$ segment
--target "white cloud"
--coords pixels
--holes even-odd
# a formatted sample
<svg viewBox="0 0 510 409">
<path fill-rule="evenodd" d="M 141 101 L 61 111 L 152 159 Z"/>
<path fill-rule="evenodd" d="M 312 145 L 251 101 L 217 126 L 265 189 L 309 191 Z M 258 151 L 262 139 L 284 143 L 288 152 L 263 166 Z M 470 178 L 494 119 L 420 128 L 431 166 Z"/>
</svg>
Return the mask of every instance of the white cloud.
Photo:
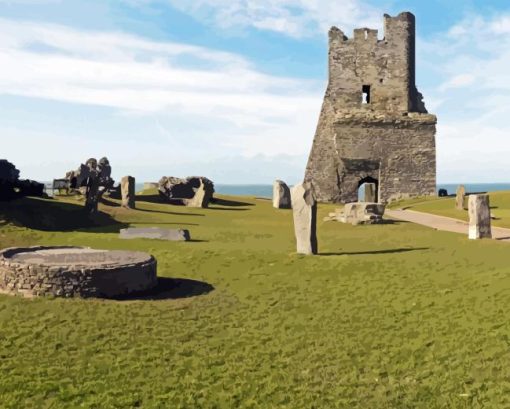
<svg viewBox="0 0 510 409">
<path fill-rule="evenodd" d="M 84 31 L 62 26 L 0 19 L 0 95 L 15 96 L 105 107 L 126 116 L 126 123 L 131 123 L 129 117 L 143 117 L 144 124 L 134 141 L 122 141 L 122 154 L 118 154 L 117 162 L 139 163 L 140 150 L 150 152 L 151 166 L 168 167 L 169 161 L 175 163 L 186 157 L 188 164 L 224 157 L 235 152 L 238 158 L 262 154 L 276 157 L 280 155 L 307 155 L 313 136 L 322 98 L 323 84 L 308 80 L 273 76 L 261 73 L 247 60 L 238 55 L 185 44 L 153 41 L 119 32 Z M 69 145 L 71 140 L 81 140 L 67 157 L 77 165 L 87 157 L 104 154 L 90 148 L 93 139 L 97 149 L 111 157 L 119 145 L 118 138 L 103 140 L 82 129 L 72 129 L 72 135 L 48 135 L 41 131 L 26 130 L 24 120 L 20 120 L 16 129 L 3 129 L 2 153 L 13 160 L 20 169 L 32 169 L 35 161 L 23 152 L 25 146 L 39 140 L 47 141 L 36 156 L 56 157 L 55 146 Z M 157 143 L 150 143 L 154 136 L 147 137 L 148 129 L 160 135 Z M 260 180 L 272 180 L 264 171 L 258 171 Z M 31 176 L 48 179 L 52 175 L 43 173 Z M 52 176 L 59 175 L 67 169 L 58 169 Z M 219 159 L 216 166 L 223 166 Z"/>
<path fill-rule="evenodd" d="M 448 81 L 441 85 L 440 90 L 443 91 L 453 88 L 459 88 L 471 85 L 475 82 L 476 78 L 473 74 L 460 74 L 455 76 L 454 76 L 448 80 Z"/>
<path fill-rule="evenodd" d="M 319 33 L 324 34 L 333 24 L 346 30 L 359 26 L 378 27 L 382 26 L 382 12 L 371 6 L 365 1 L 355 0 L 344 0 L 340 1 L 330 0 L 196 0 L 192 1 L 172 0 L 128 0 L 130 4 L 146 5 L 152 3 L 166 3 L 179 10 L 209 24 L 213 24 L 221 28 L 242 27 L 250 27 L 282 33 L 294 37 L 303 37 Z"/>
<path fill-rule="evenodd" d="M 491 18 L 485 18 L 474 16 L 465 20 L 428 42 L 422 42 L 418 48 L 419 60 L 423 62 L 423 66 L 418 65 L 418 69 L 428 71 L 431 78 L 436 78 L 437 85 L 424 89 L 425 99 L 430 98 L 437 103 L 432 111 L 438 115 L 438 171 L 440 181 L 476 182 L 481 181 L 503 181 L 507 178 L 508 158 L 510 154 L 510 124 L 507 119 L 510 115 L 510 83 L 507 70 L 510 65 L 510 15 L 501 15 Z"/>
</svg>

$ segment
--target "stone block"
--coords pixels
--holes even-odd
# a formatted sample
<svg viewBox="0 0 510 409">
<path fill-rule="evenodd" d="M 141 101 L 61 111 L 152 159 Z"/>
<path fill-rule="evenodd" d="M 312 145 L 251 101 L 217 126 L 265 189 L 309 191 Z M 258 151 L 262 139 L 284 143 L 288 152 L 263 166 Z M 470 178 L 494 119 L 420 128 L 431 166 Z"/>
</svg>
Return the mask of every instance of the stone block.
<svg viewBox="0 0 510 409">
<path fill-rule="evenodd" d="M 311 254 L 317 254 L 318 250 L 318 246 L 316 232 L 317 204 L 313 187 L 310 183 L 304 182 L 293 187 L 291 191 L 291 201 L 293 212 L 294 228 L 295 232 L 297 253 L 310 255 Z"/>
<path fill-rule="evenodd" d="M 473 239 L 492 238 L 491 229 L 490 207 L 489 196 L 487 195 L 481 194 L 479 195 L 470 195 L 468 202 L 469 224 L 469 239 Z"/>
<path fill-rule="evenodd" d="M 465 196 L 466 194 L 464 185 L 459 185 L 456 191 L 456 197 L 455 208 L 458 210 L 464 210 L 464 204 Z"/>
<path fill-rule="evenodd" d="M 124 176 L 121 180 L 121 188 L 122 206 L 126 208 L 133 209 L 135 208 L 135 178 L 131 176 Z"/>
<path fill-rule="evenodd" d="M 182 229 L 169 229 L 154 227 L 148 227 L 146 228 L 131 228 L 121 229 L 120 232 L 119 238 L 124 239 L 133 239 L 140 238 L 155 239 L 173 241 L 190 241 L 190 234 L 188 230 Z"/>
<path fill-rule="evenodd" d="M 291 208 L 291 203 L 290 190 L 286 183 L 280 180 L 275 180 L 273 184 L 273 207 L 281 209 L 287 209 Z"/>
<path fill-rule="evenodd" d="M 335 213 L 331 214 L 327 220 L 334 220 L 355 225 L 362 224 L 376 224 L 383 223 L 383 217 L 385 210 L 385 205 L 380 203 L 352 202 L 354 203 L 347 203 L 343 209 L 336 209 Z"/>
<path fill-rule="evenodd" d="M 365 183 L 364 186 L 364 202 L 373 203 L 377 202 L 377 185 L 374 183 Z"/>
</svg>

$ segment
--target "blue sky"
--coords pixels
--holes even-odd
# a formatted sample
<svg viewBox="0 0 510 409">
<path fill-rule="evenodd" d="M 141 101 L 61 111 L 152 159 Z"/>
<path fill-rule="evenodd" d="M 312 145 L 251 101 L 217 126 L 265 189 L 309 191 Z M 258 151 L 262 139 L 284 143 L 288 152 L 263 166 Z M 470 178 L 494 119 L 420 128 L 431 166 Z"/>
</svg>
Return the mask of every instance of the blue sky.
<svg viewBox="0 0 510 409">
<path fill-rule="evenodd" d="M 510 6 L 509 1 L 455 0 L 402 1 L 315 0 L 0 0 L 0 120 L 2 155 L 16 164 L 24 177 L 45 180 L 60 177 L 90 157 L 109 157 L 116 180 L 129 173 L 141 181 L 158 180 L 162 175 L 183 176 L 197 174 L 208 176 L 218 183 L 268 183 L 277 178 L 293 183 L 302 179 L 326 84 L 327 29 L 334 24 L 349 34 L 356 27 L 381 28 L 383 12 L 393 15 L 409 10 L 417 16 L 417 83 L 429 110 L 438 115 L 438 182 L 507 182 L 510 129 Z"/>
</svg>

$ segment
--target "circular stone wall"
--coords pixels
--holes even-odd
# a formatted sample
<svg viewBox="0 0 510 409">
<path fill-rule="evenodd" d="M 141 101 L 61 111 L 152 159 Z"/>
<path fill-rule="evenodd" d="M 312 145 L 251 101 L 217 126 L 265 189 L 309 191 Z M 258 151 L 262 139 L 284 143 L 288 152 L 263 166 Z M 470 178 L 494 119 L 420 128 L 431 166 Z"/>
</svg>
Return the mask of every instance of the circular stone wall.
<svg viewBox="0 0 510 409">
<path fill-rule="evenodd" d="M 46 295 L 64 297 L 113 297 L 149 289 L 157 285 L 157 264 L 155 258 L 146 253 L 129 251 L 113 250 L 101 250 L 79 247 L 40 247 L 11 248 L 0 250 L 0 292 L 16 294 L 20 293 L 29 296 L 39 296 Z"/>
</svg>

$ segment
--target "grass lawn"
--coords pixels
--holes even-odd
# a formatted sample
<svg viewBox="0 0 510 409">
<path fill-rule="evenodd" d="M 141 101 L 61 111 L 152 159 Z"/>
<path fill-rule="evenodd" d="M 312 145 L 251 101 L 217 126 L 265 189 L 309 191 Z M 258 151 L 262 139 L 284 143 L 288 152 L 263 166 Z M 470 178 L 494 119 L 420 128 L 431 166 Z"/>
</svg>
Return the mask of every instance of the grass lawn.
<svg viewBox="0 0 510 409">
<path fill-rule="evenodd" d="M 448 197 L 444 198 L 434 197 L 428 198 L 419 198 L 401 201 L 395 203 L 390 206 L 392 208 L 406 208 L 413 210 L 440 215 L 467 221 L 469 219 L 467 210 L 468 202 L 468 198 L 465 199 L 465 210 L 457 210 L 455 207 L 455 197 Z M 490 200 L 491 212 L 497 219 L 492 221 L 492 225 L 500 227 L 510 228 L 510 191 L 489 192 Z"/>
<path fill-rule="evenodd" d="M 190 209 L 158 203 L 155 195 L 138 196 L 137 211 L 121 209 L 116 200 L 101 206 L 102 213 L 95 221 L 80 220 L 80 208 L 73 199 L 59 200 L 24 199 L 0 205 L 0 247 L 19 245 L 80 245 L 109 249 L 134 249 L 152 253 L 158 260 L 158 276 L 167 278 L 151 296 L 126 301 L 34 298 L 30 299 L 0 295 L 0 407 L 5 408 L 316 408 L 510 408 L 510 245 L 495 241 L 470 241 L 463 235 L 438 231 L 404 222 L 370 226 L 354 226 L 321 220 L 335 205 L 319 206 L 319 256 L 304 257 L 295 254 L 291 211 L 272 209 L 271 202 L 247 197 L 224 197 L 208 209 Z M 118 240 L 118 229 L 128 225 L 188 228 L 194 241 Z"/>
</svg>

